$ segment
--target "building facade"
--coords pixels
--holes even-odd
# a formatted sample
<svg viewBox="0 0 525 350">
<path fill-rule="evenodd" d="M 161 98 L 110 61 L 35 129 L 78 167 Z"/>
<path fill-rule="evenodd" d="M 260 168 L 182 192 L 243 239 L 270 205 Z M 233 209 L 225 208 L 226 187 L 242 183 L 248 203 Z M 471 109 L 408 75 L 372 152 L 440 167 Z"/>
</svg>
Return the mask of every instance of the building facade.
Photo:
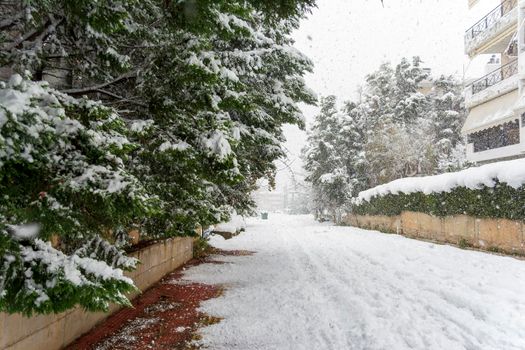
<svg viewBox="0 0 525 350">
<path fill-rule="evenodd" d="M 474 162 L 481 163 L 525 157 L 525 100 L 523 100 L 525 79 L 525 38 L 523 25 L 525 18 L 525 0 L 501 0 L 500 4 L 482 18 L 465 32 L 465 51 L 472 58 L 484 54 L 491 54 L 486 67 L 486 75 L 469 83 L 465 90 L 465 102 L 469 112 L 468 116 L 462 130 L 467 140 L 467 160 Z M 469 6 L 474 6 L 483 0 L 475 1 L 469 0 Z"/>
</svg>

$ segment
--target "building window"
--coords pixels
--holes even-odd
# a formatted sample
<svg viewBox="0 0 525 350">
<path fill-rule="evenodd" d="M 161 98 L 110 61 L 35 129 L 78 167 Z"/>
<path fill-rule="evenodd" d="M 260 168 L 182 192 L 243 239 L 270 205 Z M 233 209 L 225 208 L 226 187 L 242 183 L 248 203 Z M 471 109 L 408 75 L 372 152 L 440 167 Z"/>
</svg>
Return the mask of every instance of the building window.
<svg viewBox="0 0 525 350">
<path fill-rule="evenodd" d="M 513 145 L 520 143 L 520 131 L 519 120 L 515 118 L 515 120 L 478 132 L 468 135 L 468 143 L 473 143 L 474 152 L 480 152 L 492 149 Z"/>
</svg>

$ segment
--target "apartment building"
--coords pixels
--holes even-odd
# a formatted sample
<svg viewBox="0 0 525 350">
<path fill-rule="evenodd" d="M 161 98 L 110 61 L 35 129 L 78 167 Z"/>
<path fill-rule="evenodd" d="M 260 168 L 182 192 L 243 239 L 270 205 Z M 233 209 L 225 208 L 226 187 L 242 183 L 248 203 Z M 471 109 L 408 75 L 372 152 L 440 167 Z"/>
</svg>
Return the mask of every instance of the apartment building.
<svg viewBox="0 0 525 350">
<path fill-rule="evenodd" d="M 467 160 L 474 162 L 483 163 L 516 158 L 525 157 L 525 100 L 523 99 L 525 78 L 525 40 L 523 23 L 525 19 L 525 0 L 502 0 L 497 7 L 489 12 L 465 32 L 465 51 L 472 58 L 484 54 L 491 54 L 486 67 L 486 75 L 468 84 L 465 90 L 465 100 L 469 113 L 462 130 L 467 139 Z M 485 0 L 469 0 L 469 6 L 477 6 Z"/>
</svg>

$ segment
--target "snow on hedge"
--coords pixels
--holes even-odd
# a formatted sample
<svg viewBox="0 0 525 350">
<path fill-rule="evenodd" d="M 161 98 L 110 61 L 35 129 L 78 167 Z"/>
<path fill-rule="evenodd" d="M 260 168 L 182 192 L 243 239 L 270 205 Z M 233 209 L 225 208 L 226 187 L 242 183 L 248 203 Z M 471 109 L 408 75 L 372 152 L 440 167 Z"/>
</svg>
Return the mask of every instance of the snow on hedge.
<svg viewBox="0 0 525 350">
<path fill-rule="evenodd" d="M 368 201 L 374 197 L 378 197 L 390 194 L 397 194 L 401 193 L 406 194 L 421 192 L 425 194 L 444 192 L 449 192 L 455 188 L 460 187 L 465 187 L 471 189 L 478 189 L 483 186 L 494 187 L 497 181 L 504 183 L 511 187 L 516 188 L 522 186 L 525 182 L 525 159 L 514 160 L 487 164 L 482 166 L 469 168 L 458 172 L 448 173 L 432 176 L 404 178 L 396 180 L 386 184 L 380 185 L 365 191 L 360 192 L 355 203 L 359 204 L 363 201 Z"/>
</svg>

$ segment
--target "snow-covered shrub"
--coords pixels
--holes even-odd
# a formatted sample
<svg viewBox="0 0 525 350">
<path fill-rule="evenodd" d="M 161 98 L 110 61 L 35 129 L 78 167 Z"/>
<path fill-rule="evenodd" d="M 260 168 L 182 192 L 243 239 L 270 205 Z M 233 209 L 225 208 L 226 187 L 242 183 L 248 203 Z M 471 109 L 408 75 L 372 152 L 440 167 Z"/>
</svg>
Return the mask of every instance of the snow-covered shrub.
<svg viewBox="0 0 525 350">
<path fill-rule="evenodd" d="M 494 163 L 467 169 L 457 172 L 425 177 L 404 178 L 361 192 L 353 202 L 352 212 L 365 215 L 398 215 L 403 211 L 410 211 L 421 212 L 437 216 L 464 214 L 479 217 L 503 218 L 525 220 L 525 160 L 521 159 L 512 161 Z"/>
</svg>

